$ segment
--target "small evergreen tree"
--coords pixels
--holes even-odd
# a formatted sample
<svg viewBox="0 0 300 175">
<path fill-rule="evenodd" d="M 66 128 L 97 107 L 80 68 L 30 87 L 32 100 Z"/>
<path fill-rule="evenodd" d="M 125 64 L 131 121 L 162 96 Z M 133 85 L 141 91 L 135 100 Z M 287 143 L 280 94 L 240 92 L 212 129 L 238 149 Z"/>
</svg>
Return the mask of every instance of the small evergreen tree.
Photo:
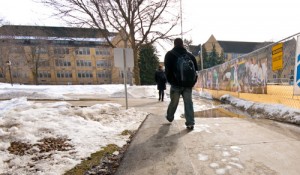
<svg viewBox="0 0 300 175">
<path fill-rule="evenodd" d="M 156 49 L 153 45 L 149 44 L 145 44 L 141 46 L 139 53 L 139 59 L 140 75 L 141 85 L 152 85 L 156 84 L 154 77 L 156 69 L 158 68 L 159 63 L 159 59 L 157 55 L 156 54 L 157 50 Z"/>
<path fill-rule="evenodd" d="M 222 50 L 221 53 L 219 57 L 218 58 L 217 64 L 218 63 L 219 64 L 223 64 L 225 61 L 224 57 L 224 53 Z"/>
<path fill-rule="evenodd" d="M 204 48 L 204 44 L 202 47 L 202 55 L 203 59 L 202 57 L 203 61 L 203 69 L 205 69 L 209 68 L 209 59 L 208 54 L 205 47 Z"/>
<path fill-rule="evenodd" d="M 224 63 L 224 55 L 222 52 L 220 56 L 219 54 L 216 50 L 214 43 L 212 46 L 213 47 L 211 52 L 209 53 L 208 54 L 204 46 L 202 46 L 202 50 L 203 54 L 202 52 L 203 60 L 203 68 L 205 69 L 210 68 L 217 65 Z"/>
<path fill-rule="evenodd" d="M 213 47 L 212 50 L 209 55 L 209 67 L 213 67 L 213 66 L 217 65 L 218 59 L 219 56 L 217 52 L 214 44 L 211 46 Z"/>
</svg>

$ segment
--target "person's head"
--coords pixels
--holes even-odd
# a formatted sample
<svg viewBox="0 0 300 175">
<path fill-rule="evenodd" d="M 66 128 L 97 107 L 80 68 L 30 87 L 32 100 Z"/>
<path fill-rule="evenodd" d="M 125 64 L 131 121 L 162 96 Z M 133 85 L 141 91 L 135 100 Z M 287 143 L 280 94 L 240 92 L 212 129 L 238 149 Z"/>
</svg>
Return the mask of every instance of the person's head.
<svg viewBox="0 0 300 175">
<path fill-rule="evenodd" d="M 183 42 L 184 41 L 180 38 L 176 38 L 174 41 L 174 47 L 184 47 Z"/>
<path fill-rule="evenodd" d="M 161 66 L 160 64 L 158 67 L 159 70 L 162 70 L 163 68 L 162 64 Z"/>
</svg>

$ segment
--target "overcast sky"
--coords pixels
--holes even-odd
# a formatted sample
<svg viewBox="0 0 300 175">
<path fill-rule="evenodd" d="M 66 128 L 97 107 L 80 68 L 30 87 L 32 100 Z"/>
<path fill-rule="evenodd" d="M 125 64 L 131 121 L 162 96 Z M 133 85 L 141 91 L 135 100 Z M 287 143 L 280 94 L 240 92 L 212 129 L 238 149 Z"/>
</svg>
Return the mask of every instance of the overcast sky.
<svg viewBox="0 0 300 175">
<path fill-rule="evenodd" d="M 207 41 L 209 37 L 213 34 L 217 40 L 234 41 L 252 41 L 256 42 L 271 41 L 277 41 L 299 32 L 300 32 L 300 25 L 299 21 L 300 13 L 300 2 L 297 0 L 250 0 L 204 0 L 182 0 L 183 10 L 183 31 L 190 31 L 183 38 L 192 39 L 195 45 L 201 44 Z M 52 10 L 40 4 L 35 3 L 36 0 L 0 0 L 0 17 L 13 24 L 20 25 L 34 25 L 57 26 L 62 26 L 64 25 L 62 21 L 56 20 L 50 17 Z M 180 25 L 178 25 L 178 31 L 180 31 Z M 166 49 L 171 49 L 171 45 Z"/>
</svg>

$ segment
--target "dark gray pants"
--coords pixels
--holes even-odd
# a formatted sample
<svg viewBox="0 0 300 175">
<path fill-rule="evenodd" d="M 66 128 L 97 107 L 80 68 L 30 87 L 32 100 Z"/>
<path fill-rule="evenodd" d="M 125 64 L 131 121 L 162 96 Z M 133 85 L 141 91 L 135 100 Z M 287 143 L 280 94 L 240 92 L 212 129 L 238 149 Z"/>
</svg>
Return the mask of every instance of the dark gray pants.
<svg viewBox="0 0 300 175">
<path fill-rule="evenodd" d="M 174 119 L 174 115 L 178 106 L 180 95 L 182 95 L 184 103 L 184 109 L 186 121 L 186 126 L 193 125 L 195 124 L 194 117 L 194 113 L 192 97 L 192 88 L 182 87 L 171 86 L 170 91 L 170 95 L 171 101 L 169 104 L 167 112 L 167 118 L 171 121 L 175 120 Z"/>
</svg>

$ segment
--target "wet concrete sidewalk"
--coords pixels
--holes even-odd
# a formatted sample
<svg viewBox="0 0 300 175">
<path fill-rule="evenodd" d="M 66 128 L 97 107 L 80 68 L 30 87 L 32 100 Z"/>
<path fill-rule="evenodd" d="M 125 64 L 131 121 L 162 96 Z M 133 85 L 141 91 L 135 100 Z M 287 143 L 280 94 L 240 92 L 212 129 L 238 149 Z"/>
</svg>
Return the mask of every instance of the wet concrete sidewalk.
<svg viewBox="0 0 300 175">
<path fill-rule="evenodd" d="M 298 126 L 288 125 L 268 120 L 260 120 L 241 118 L 234 118 L 223 116 L 214 116 L 214 118 L 196 118 L 195 130 L 191 131 L 186 130 L 184 125 L 185 119 L 174 120 L 171 124 L 165 119 L 162 110 L 166 107 L 168 103 L 157 104 L 157 102 L 148 106 L 147 104 L 140 106 L 140 110 L 152 111 L 152 114 L 148 116 L 138 131 L 127 151 L 116 174 L 119 175 L 146 175 L 150 174 L 157 175 L 186 175 L 193 174 L 202 175 L 225 174 L 239 175 L 260 174 L 271 175 L 275 174 L 288 175 L 298 175 L 300 171 L 300 167 L 298 165 L 300 161 L 300 129 Z"/>
</svg>

